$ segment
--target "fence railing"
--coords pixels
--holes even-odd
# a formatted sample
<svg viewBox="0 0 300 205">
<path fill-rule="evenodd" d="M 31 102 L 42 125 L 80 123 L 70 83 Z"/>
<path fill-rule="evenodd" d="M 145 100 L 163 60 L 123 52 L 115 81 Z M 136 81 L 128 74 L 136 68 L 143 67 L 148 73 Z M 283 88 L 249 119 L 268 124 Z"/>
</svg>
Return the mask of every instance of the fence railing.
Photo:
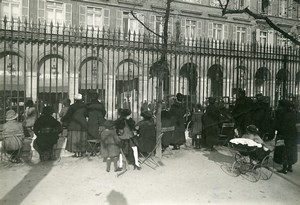
<svg viewBox="0 0 300 205">
<path fill-rule="evenodd" d="M 150 104 L 150 108 L 154 107 L 158 92 L 157 77 L 153 71 L 162 51 L 161 41 L 152 34 L 143 34 L 129 33 L 125 35 L 118 31 L 102 30 L 87 30 L 77 27 L 69 27 L 26 23 L 8 24 L 2 22 L 0 33 L 0 69 L 1 115 L 8 109 L 14 108 L 20 112 L 24 107 L 24 101 L 29 98 L 35 101 L 39 110 L 46 104 L 52 104 L 58 113 L 63 99 L 68 98 L 73 99 L 75 94 L 82 93 L 86 102 L 96 93 L 100 95 L 105 104 L 109 118 L 116 118 L 116 108 L 123 107 L 130 107 L 133 111 L 133 117 L 139 118 L 142 103 Z M 248 96 L 253 97 L 259 93 L 269 97 L 271 106 L 275 106 L 279 98 L 287 98 L 295 100 L 299 94 L 300 70 L 300 50 L 289 47 L 273 47 L 268 45 L 250 44 L 236 44 L 232 42 L 217 42 L 210 39 L 193 39 L 188 42 L 177 39 L 171 37 L 168 42 L 167 54 L 168 68 L 164 77 L 162 90 L 164 105 L 168 106 L 173 97 L 180 91 L 186 96 L 185 101 L 187 108 L 191 109 L 196 103 L 205 104 L 207 97 L 213 96 L 224 100 L 229 106 L 235 99 L 235 92 L 240 88 L 245 90 Z"/>
</svg>

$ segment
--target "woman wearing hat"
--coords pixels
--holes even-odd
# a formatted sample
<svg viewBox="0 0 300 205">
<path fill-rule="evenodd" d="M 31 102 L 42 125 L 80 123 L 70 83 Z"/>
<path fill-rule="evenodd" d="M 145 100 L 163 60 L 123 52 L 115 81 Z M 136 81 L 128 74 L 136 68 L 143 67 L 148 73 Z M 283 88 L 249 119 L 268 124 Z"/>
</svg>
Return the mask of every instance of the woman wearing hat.
<svg viewBox="0 0 300 205">
<path fill-rule="evenodd" d="M 88 116 L 86 103 L 82 102 L 82 95 L 80 94 L 76 94 L 75 96 L 75 100 L 74 104 L 70 105 L 70 106 L 66 114 L 61 120 L 67 124 L 69 125 L 67 127 L 68 131 L 66 149 L 67 150 L 73 153 L 74 153 L 73 157 L 79 157 L 83 156 L 84 153 L 86 153 L 87 138 L 87 133 L 88 127 L 86 118 Z"/>
<path fill-rule="evenodd" d="M 40 156 L 40 161 L 44 161 L 52 159 L 53 150 L 53 146 L 56 144 L 59 137 L 59 133 L 63 132 L 62 131 L 62 127 L 59 121 L 56 120 L 52 115 L 54 112 L 53 108 L 49 106 L 47 106 L 43 108 L 42 114 L 37 120 L 34 125 L 33 130 L 37 137 L 34 141 L 33 143 L 33 147 L 37 150 Z"/>
<path fill-rule="evenodd" d="M 154 148 L 156 144 L 156 138 L 155 125 L 152 118 L 152 113 L 149 111 L 145 111 L 141 113 L 141 116 L 144 118 L 139 122 L 137 124 L 137 129 L 139 134 L 138 143 L 139 151 L 146 154 L 150 153 Z"/>
<path fill-rule="evenodd" d="M 23 142 L 24 136 L 23 127 L 22 123 L 21 123 L 17 121 L 18 115 L 14 110 L 8 110 L 6 114 L 6 121 L 7 121 L 3 126 L 3 131 L 2 135 L 3 141 L 3 147 L 6 152 L 11 155 L 11 162 L 16 163 L 22 162 L 21 161 L 19 157 L 21 150 L 23 146 Z"/>
</svg>

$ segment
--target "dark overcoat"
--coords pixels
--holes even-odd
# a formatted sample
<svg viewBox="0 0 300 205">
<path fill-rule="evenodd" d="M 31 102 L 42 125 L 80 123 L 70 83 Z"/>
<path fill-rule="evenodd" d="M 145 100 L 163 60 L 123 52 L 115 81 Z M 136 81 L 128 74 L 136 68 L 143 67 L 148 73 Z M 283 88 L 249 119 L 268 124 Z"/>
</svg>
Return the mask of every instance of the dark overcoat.
<svg viewBox="0 0 300 205">
<path fill-rule="evenodd" d="M 138 143 L 139 151 L 144 152 L 151 152 L 154 148 L 156 144 L 156 134 L 155 125 L 151 119 L 147 120 L 143 120 L 137 123 L 137 125 L 139 128 L 139 134 Z"/>
<path fill-rule="evenodd" d="M 88 115 L 88 139 L 98 139 L 99 137 L 99 127 L 105 122 L 105 118 L 104 118 L 106 114 L 105 108 L 103 104 L 104 103 L 102 103 L 98 101 L 93 101 L 95 102 L 92 102 L 87 105 Z"/>
<path fill-rule="evenodd" d="M 203 116 L 203 132 L 206 143 L 208 147 L 212 147 L 212 146 L 217 144 L 218 142 L 219 134 L 219 130 L 220 114 L 219 109 L 213 104 L 207 106 L 206 111 Z"/>
<path fill-rule="evenodd" d="M 105 129 L 101 134 L 101 143 L 102 141 L 101 148 L 101 155 L 103 158 L 112 157 L 117 157 L 120 153 L 120 141 L 121 141 L 116 132 L 116 130 L 112 129 L 114 130 Z"/>
<path fill-rule="evenodd" d="M 44 151 L 52 149 L 54 144 L 56 144 L 59 137 L 59 133 L 63 132 L 62 131 L 62 127 L 59 121 L 56 120 L 56 119 L 49 115 L 41 115 L 36 121 L 34 125 L 33 130 L 37 137 L 35 141 L 35 142 L 38 147 L 40 151 Z"/>
<path fill-rule="evenodd" d="M 287 108 L 278 108 L 275 113 L 275 122 L 274 129 L 278 131 L 278 136 L 283 138 L 284 140 L 285 147 L 284 151 L 285 151 L 283 162 L 284 164 L 288 164 L 291 165 L 297 162 L 298 158 L 297 143 L 297 135 L 296 124 L 297 116 L 295 111 L 291 109 Z"/>
<path fill-rule="evenodd" d="M 87 121 L 86 119 L 88 115 L 87 111 L 87 107 L 86 104 L 80 101 L 76 101 L 74 104 L 70 105 L 70 106 L 66 114 L 62 119 L 62 121 L 66 121 L 68 125 L 67 129 L 69 130 L 67 131 L 87 131 L 88 126 L 87 125 Z"/>
<path fill-rule="evenodd" d="M 185 143 L 186 142 L 185 137 L 185 133 L 184 135 L 185 129 L 185 121 L 184 117 L 185 113 L 185 109 L 183 103 L 176 102 L 171 106 L 170 111 L 170 113 L 172 121 L 172 122 L 175 126 L 174 138 L 173 139 L 172 145 L 181 145 Z"/>
</svg>

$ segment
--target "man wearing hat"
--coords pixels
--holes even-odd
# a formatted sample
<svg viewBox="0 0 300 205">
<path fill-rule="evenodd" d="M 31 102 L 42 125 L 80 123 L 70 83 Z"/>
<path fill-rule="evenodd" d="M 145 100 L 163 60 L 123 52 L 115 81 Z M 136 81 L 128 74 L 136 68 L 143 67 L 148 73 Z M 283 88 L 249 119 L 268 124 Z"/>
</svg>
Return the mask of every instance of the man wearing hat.
<svg viewBox="0 0 300 205">
<path fill-rule="evenodd" d="M 75 96 L 75 100 L 74 104 L 70 105 L 70 106 L 66 114 L 62 119 L 62 121 L 68 123 L 68 128 L 67 126 L 68 131 L 66 149 L 71 152 L 74 153 L 73 157 L 79 157 L 83 156 L 86 152 L 87 137 L 87 133 L 88 127 L 86 118 L 88 116 L 86 103 L 82 102 L 82 95 L 80 94 L 76 94 Z"/>
<path fill-rule="evenodd" d="M 14 110 L 8 110 L 6 114 L 6 121 L 7 121 L 3 126 L 3 134 L 2 132 L 3 144 L 4 150 L 9 154 L 11 154 L 11 162 L 16 163 L 17 163 L 21 162 L 19 158 L 20 152 L 21 154 L 21 149 L 23 145 L 23 141 L 24 137 L 23 127 L 22 123 L 21 123 L 17 121 L 18 115 Z"/>
</svg>

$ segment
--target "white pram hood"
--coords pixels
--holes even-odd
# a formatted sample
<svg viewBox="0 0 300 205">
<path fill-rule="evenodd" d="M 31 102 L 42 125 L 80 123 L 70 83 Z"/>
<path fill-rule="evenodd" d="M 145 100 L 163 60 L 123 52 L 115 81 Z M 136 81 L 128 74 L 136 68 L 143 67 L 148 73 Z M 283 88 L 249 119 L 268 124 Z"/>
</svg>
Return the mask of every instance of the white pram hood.
<svg viewBox="0 0 300 205">
<path fill-rule="evenodd" d="M 261 144 L 257 143 L 254 141 L 250 139 L 246 138 L 234 138 L 236 139 L 231 139 L 230 142 L 234 144 L 238 144 L 247 145 L 252 147 L 256 146 L 255 147 L 261 148 L 262 146 Z"/>
</svg>

